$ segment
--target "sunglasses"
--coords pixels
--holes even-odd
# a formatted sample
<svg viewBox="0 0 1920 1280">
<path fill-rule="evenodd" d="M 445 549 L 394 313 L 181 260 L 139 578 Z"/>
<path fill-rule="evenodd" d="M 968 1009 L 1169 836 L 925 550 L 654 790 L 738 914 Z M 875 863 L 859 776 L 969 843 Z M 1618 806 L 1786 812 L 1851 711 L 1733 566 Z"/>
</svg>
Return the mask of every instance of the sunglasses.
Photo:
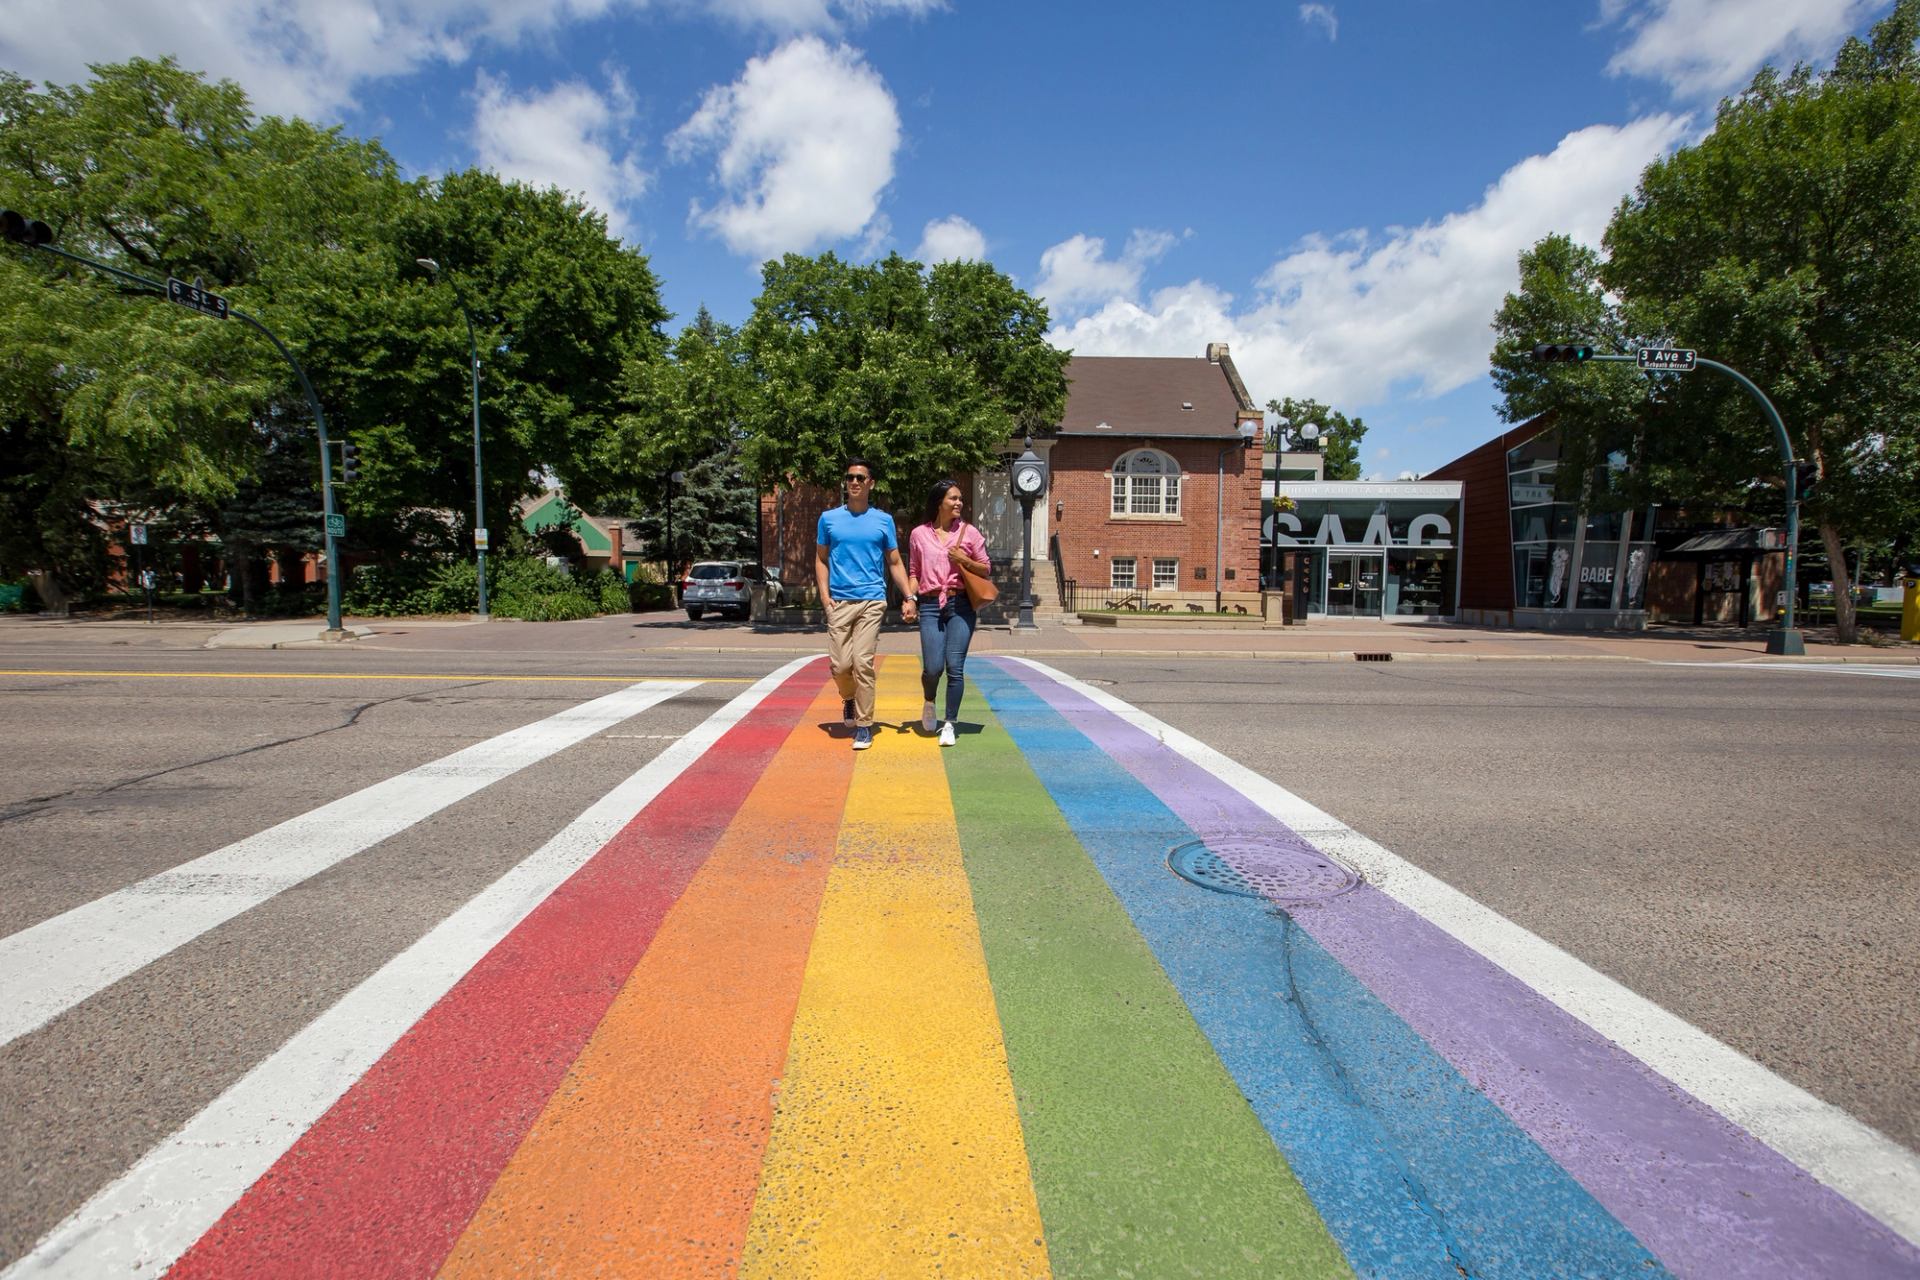
<svg viewBox="0 0 1920 1280">
<path fill-rule="evenodd" d="M 871 483 L 873 479 L 869 475 L 849 473 L 843 477 L 846 482 L 851 483 Z"/>
</svg>

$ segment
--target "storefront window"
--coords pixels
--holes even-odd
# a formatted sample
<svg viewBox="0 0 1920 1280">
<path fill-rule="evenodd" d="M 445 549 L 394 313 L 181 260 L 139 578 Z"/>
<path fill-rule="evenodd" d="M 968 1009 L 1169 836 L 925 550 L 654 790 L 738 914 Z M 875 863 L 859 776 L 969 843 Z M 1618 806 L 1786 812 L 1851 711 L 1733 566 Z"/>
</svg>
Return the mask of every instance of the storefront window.
<svg viewBox="0 0 1920 1280">
<path fill-rule="evenodd" d="M 1394 550 L 1389 552 L 1384 613 L 1391 616 L 1443 616 L 1453 613 L 1454 587 L 1454 557 L 1450 552 L 1432 551 Z"/>
</svg>

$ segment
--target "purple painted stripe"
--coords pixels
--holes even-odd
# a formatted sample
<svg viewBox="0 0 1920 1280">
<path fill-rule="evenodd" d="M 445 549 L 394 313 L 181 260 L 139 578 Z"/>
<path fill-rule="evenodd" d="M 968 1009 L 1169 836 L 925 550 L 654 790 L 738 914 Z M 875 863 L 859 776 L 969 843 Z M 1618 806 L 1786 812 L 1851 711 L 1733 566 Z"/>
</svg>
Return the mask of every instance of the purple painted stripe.
<svg viewBox="0 0 1920 1280">
<path fill-rule="evenodd" d="M 1797 1166 L 1484 957 L 1378 890 L 1364 884 L 1349 894 L 1292 913 L 1295 921 L 1497 1105 L 1677 1276 L 1736 1279 L 1757 1275 L 1912 1277 L 1920 1273 L 1920 1250 Z M 999 662 L 1138 779 L 1202 838 L 1260 837 L 1307 845 L 1302 837 L 1210 773 L 1070 688 L 1021 664 Z"/>
</svg>

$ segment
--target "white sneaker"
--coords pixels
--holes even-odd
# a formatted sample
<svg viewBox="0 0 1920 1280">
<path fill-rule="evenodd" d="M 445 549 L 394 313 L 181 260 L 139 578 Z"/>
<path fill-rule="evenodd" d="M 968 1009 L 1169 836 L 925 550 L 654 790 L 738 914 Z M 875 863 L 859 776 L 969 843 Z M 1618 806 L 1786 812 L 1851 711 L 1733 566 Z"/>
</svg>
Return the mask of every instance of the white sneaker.
<svg viewBox="0 0 1920 1280">
<path fill-rule="evenodd" d="M 942 724 L 939 731 L 939 746 L 944 747 L 950 747 L 956 744 L 956 731 L 953 722 L 949 721 Z"/>
<path fill-rule="evenodd" d="M 934 703 L 926 700 L 923 704 L 921 719 L 921 728 L 930 735 L 938 728 L 938 720 Z"/>
</svg>

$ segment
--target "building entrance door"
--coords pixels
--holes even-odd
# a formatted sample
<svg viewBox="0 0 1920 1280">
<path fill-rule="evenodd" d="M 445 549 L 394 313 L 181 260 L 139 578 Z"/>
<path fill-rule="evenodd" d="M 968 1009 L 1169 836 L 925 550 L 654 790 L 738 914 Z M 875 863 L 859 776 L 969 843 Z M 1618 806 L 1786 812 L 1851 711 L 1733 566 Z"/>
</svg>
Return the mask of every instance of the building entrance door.
<svg viewBox="0 0 1920 1280">
<path fill-rule="evenodd" d="M 1333 552 L 1327 558 L 1326 613 L 1331 616 L 1354 616 L 1381 617 L 1385 557 L 1381 554 L 1361 554 Z"/>
</svg>

